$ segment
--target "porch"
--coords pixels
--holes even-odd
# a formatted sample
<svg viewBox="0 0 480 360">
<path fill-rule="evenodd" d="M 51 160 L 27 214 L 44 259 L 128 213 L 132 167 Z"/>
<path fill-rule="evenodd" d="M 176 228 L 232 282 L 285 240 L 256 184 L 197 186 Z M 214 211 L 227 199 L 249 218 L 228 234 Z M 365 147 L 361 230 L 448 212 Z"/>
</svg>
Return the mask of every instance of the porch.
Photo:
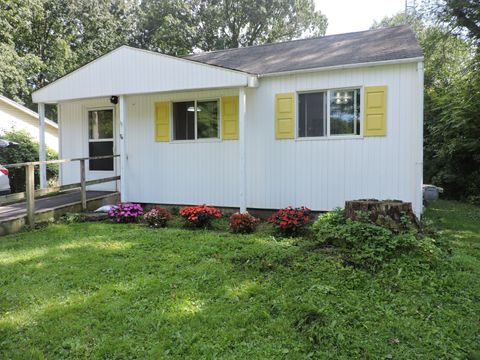
<svg viewBox="0 0 480 360">
<path fill-rule="evenodd" d="M 24 192 L 0 196 L 0 236 L 20 231 L 25 224 L 32 227 L 39 222 L 56 220 L 61 216 L 69 212 L 77 212 L 95 209 L 104 204 L 113 204 L 119 201 L 120 193 L 116 191 L 109 191 L 87 190 L 87 187 L 104 183 L 119 182 L 120 176 L 109 177 L 86 181 L 86 162 L 115 158 L 119 155 L 108 156 L 88 158 L 54 160 L 4 165 L 7 168 L 24 168 L 26 177 L 26 191 Z M 45 166 L 49 164 L 64 164 L 67 163 L 79 163 L 79 182 L 58 186 L 46 187 L 35 190 L 35 175 L 34 170 L 35 166 Z"/>
</svg>

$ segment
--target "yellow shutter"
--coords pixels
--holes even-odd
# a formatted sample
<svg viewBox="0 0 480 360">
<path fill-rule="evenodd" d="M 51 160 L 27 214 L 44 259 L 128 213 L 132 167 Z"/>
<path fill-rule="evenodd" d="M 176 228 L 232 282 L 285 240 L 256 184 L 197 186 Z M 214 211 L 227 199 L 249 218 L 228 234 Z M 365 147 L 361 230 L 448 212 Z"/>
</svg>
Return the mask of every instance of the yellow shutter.
<svg viewBox="0 0 480 360">
<path fill-rule="evenodd" d="M 156 102 L 155 105 L 155 141 L 160 142 L 166 142 L 170 141 L 170 102 Z"/>
<path fill-rule="evenodd" d="M 276 139 L 294 139 L 295 114 L 294 99 L 295 93 L 284 93 L 282 94 L 276 94 L 275 99 L 275 131 Z"/>
<path fill-rule="evenodd" d="M 386 108 L 387 86 L 373 86 L 371 87 L 365 87 L 365 94 L 364 129 L 364 136 L 386 136 Z"/>
<path fill-rule="evenodd" d="M 239 137 L 239 115 L 238 117 L 239 100 L 238 96 L 229 96 L 221 98 L 222 114 L 222 139 L 227 140 L 237 140 Z"/>
</svg>

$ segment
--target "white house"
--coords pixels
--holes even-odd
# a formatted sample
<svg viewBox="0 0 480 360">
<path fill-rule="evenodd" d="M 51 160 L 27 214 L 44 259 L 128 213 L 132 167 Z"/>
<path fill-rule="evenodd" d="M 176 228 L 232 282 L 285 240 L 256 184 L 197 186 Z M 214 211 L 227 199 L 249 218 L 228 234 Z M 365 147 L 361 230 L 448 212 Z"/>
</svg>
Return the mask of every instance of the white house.
<svg viewBox="0 0 480 360">
<path fill-rule="evenodd" d="M 24 130 L 37 141 L 39 141 L 39 115 L 35 112 L 16 102 L 4 96 L 0 95 L 0 135 L 5 132 L 13 129 L 18 130 Z M 45 119 L 45 142 L 48 147 L 58 152 L 59 145 L 58 132 L 58 126 L 55 122 Z"/>
<path fill-rule="evenodd" d="M 119 160 L 90 161 L 87 179 L 121 174 L 121 201 L 167 204 L 208 204 L 224 207 L 274 209 L 290 205 L 304 205 L 320 212 L 344 205 L 345 200 L 363 198 L 396 199 L 412 202 L 417 215 L 422 211 L 423 83 L 423 55 L 411 29 L 404 26 L 190 55 L 183 58 L 122 46 L 35 92 L 32 97 L 42 110 L 44 103 L 58 103 L 60 132 L 60 157 L 65 158 L 120 154 Z M 61 170 L 61 183 L 79 182 L 78 165 L 66 164 Z M 117 184 L 107 184 L 112 191 Z"/>
</svg>

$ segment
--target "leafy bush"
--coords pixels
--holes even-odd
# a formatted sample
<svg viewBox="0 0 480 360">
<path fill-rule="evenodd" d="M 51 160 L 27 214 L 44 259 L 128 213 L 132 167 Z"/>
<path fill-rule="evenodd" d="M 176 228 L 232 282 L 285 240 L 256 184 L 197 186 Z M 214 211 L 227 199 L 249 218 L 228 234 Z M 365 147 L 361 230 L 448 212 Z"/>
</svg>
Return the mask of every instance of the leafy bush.
<svg viewBox="0 0 480 360">
<path fill-rule="evenodd" d="M 200 205 L 196 206 L 183 207 L 180 211 L 180 215 L 189 223 L 193 225 L 198 228 L 206 228 L 211 226 L 211 222 L 216 218 L 220 218 L 222 216 L 222 212 L 218 209 L 214 207 L 205 205 Z"/>
<path fill-rule="evenodd" d="M 146 223 L 151 227 L 160 228 L 160 227 L 164 227 L 168 224 L 166 223 L 171 219 L 171 215 L 170 212 L 166 209 L 157 205 L 156 205 L 149 211 L 145 213 L 143 218 Z"/>
<path fill-rule="evenodd" d="M 247 213 L 238 213 L 238 212 L 231 215 L 229 222 L 230 230 L 234 233 L 253 233 L 260 220 Z"/>
<path fill-rule="evenodd" d="M 413 226 L 409 226 L 407 217 L 402 218 L 402 226 L 393 230 L 387 227 L 372 223 L 368 215 L 359 216 L 357 222 L 346 218 L 343 210 L 337 209 L 319 217 L 312 227 L 319 244 L 337 247 L 344 262 L 354 266 L 374 270 L 378 268 L 389 259 L 411 251 L 419 251 L 429 256 L 441 254 L 441 250 L 435 238 L 436 234 L 429 230 L 428 234 L 417 229 Z"/>
<path fill-rule="evenodd" d="M 1 149 L 0 154 L 0 164 L 7 164 L 39 161 L 39 144 L 24 130 L 12 130 L 4 132 L 1 138 L 9 140 L 18 143 L 18 146 L 5 148 Z M 10 168 L 9 172 L 10 185 L 12 193 L 25 191 L 26 176 L 24 167 L 20 168 Z M 58 165 L 54 164 L 47 165 L 47 179 L 54 179 L 58 178 Z M 57 159 L 58 157 L 57 153 L 47 147 L 47 160 Z M 35 183 L 39 185 L 39 167 L 35 165 Z"/>
<path fill-rule="evenodd" d="M 270 216 L 267 221 L 273 224 L 276 229 L 279 230 L 282 235 L 287 236 L 292 236 L 297 234 L 310 220 L 311 210 L 303 206 L 296 208 L 290 206 L 279 210 L 275 213 Z"/>
<path fill-rule="evenodd" d="M 140 204 L 128 203 L 120 203 L 108 211 L 108 216 L 118 223 L 128 223 L 137 221 L 139 217 L 143 215 L 143 209 Z"/>
</svg>

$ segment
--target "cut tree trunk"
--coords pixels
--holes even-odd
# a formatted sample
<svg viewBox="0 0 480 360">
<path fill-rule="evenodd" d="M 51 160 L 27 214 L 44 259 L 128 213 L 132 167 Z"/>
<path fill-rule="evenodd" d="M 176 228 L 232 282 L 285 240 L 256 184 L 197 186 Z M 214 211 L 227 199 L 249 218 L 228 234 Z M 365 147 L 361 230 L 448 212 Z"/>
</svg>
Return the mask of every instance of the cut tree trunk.
<svg viewBox="0 0 480 360">
<path fill-rule="evenodd" d="M 366 199 L 359 199 L 361 200 L 345 201 L 345 213 L 346 217 L 356 221 L 358 217 L 358 212 L 368 213 L 371 221 L 376 223 L 388 221 L 392 221 L 397 224 L 401 224 L 401 219 L 404 215 L 408 216 L 412 223 L 418 228 L 421 226 L 416 216 L 413 211 L 411 203 L 398 200 L 388 200 Z"/>
</svg>

